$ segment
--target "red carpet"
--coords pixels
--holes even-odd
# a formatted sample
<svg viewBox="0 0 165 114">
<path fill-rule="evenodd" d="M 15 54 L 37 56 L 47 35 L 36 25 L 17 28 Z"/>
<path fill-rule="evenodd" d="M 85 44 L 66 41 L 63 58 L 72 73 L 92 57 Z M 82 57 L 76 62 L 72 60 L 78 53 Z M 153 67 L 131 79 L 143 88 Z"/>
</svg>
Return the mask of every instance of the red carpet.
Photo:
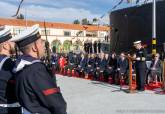
<svg viewBox="0 0 165 114">
<path fill-rule="evenodd" d="M 159 81 L 158 83 L 152 82 L 154 83 L 151 83 L 145 86 L 145 89 L 149 90 L 153 90 L 159 88 L 163 87 L 162 86 L 162 85 Z"/>
</svg>

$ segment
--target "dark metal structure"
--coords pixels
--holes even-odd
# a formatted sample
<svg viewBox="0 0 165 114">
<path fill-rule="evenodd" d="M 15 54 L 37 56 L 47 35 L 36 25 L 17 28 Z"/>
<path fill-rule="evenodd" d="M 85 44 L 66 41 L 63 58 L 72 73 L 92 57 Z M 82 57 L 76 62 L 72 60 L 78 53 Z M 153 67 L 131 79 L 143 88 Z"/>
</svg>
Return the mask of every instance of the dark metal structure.
<svg viewBox="0 0 165 114">
<path fill-rule="evenodd" d="M 114 51 L 118 53 L 119 53 L 122 51 L 128 52 L 133 50 L 133 48 L 132 43 L 137 40 L 141 40 L 143 43 L 143 44 L 147 45 L 148 52 L 151 53 L 152 43 L 152 3 L 148 3 L 140 6 L 136 6 L 128 8 L 118 10 L 111 12 L 110 17 L 111 22 L 110 23 L 112 29 L 111 32 L 111 37 L 110 50 L 111 52 Z M 165 0 L 163 0 L 157 2 L 157 46 L 157 50 L 159 53 L 163 52 L 163 44 L 165 41 Z"/>
</svg>

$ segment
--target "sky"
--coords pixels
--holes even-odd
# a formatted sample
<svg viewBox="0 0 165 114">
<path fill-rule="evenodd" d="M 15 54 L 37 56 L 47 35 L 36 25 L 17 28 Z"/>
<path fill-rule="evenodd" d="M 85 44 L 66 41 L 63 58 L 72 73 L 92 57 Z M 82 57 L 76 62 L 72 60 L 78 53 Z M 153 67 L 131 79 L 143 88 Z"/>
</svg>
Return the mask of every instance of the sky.
<svg viewBox="0 0 165 114">
<path fill-rule="evenodd" d="M 20 13 L 24 14 L 24 15 L 27 19 L 41 21 L 57 22 L 68 23 L 72 23 L 75 19 L 81 20 L 84 18 L 86 18 L 91 21 L 94 18 L 100 18 L 100 23 L 105 24 L 109 24 L 109 16 L 108 12 L 111 11 L 112 7 L 113 7 L 121 0 L 24 0 L 24 1 L 21 7 Z M 1 7 L 0 13 L 0 17 L 7 18 L 12 18 L 11 16 L 15 14 L 17 10 L 20 0 L 0 0 L 0 9 Z M 119 6 L 115 9 L 118 9 L 131 6 L 135 4 L 127 4 L 126 2 L 128 0 L 125 0 L 125 2 Z M 103 19 L 99 17 L 103 17 L 102 16 L 104 15 Z"/>
</svg>

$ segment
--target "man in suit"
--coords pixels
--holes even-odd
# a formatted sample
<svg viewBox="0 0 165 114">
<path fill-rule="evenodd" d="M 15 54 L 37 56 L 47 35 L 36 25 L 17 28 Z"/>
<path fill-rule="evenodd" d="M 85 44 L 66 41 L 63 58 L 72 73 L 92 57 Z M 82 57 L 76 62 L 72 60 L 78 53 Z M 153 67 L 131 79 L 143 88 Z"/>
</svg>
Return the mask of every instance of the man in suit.
<svg viewBox="0 0 165 114">
<path fill-rule="evenodd" d="M 129 67 L 127 58 L 126 58 L 124 53 L 122 52 L 120 55 L 120 56 L 117 62 L 117 75 L 116 80 L 119 81 L 120 79 L 126 79 L 127 78 L 126 75 L 128 68 Z M 125 81 L 126 81 L 127 80 L 125 80 Z M 118 83 L 118 82 L 117 81 L 117 83 Z"/>
<path fill-rule="evenodd" d="M 90 54 L 92 55 L 88 55 L 88 59 L 87 66 L 85 72 L 85 77 L 89 77 L 87 76 L 91 75 L 95 77 L 95 73 L 97 73 L 95 71 L 96 69 L 95 56 L 94 54 Z"/>
<path fill-rule="evenodd" d="M 127 72 L 128 68 L 128 62 L 127 58 L 126 58 L 124 53 L 122 53 L 121 52 L 120 57 L 117 63 L 117 70 L 118 70 L 120 74 L 125 74 Z"/>
<path fill-rule="evenodd" d="M 78 60 L 77 55 L 72 52 L 71 51 L 68 55 L 68 65 L 65 66 L 65 71 L 67 72 L 69 69 L 69 72 L 72 72 L 73 69 L 77 67 L 78 63 Z"/>
<path fill-rule="evenodd" d="M 151 65 L 149 71 L 150 76 L 149 74 L 150 78 L 149 76 L 149 81 L 155 81 L 157 84 L 158 81 L 158 77 L 161 82 L 162 76 L 161 78 L 162 71 L 162 67 L 161 62 L 159 58 L 160 58 L 160 54 L 158 53 L 156 53 L 153 60 L 152 59 Z"/>
<path fill-rule="evenodd" d="M 107 75 L 111 77 L 109 78 L 112 78 L 113 82 L 115 81 L 115 75 L 117 67 L 117 59 L 116 54 L 114 51 L 109 58 L 108 63 L 108 65 L 106 71 Z"/>
<path fill-rule="evenodd" d="M 88 60 L 87 55 L 88 54 L 83 54 L 81 55 L 81 59 L 80 63 L 76 69 L 76 70 L 79 75 L 79 76 L 83 75 L 86 70 Z"/>
</svg>

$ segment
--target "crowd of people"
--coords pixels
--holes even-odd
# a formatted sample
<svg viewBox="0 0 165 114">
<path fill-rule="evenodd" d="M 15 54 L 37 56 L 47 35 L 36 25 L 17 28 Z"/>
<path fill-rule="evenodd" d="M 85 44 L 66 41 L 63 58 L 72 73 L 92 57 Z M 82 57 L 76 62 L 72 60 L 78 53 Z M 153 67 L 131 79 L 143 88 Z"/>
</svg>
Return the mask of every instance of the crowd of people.
<svg viewBox="0 0 165 114">
<path fill-rule="evenodd" d="M 134 46 L 136 50 L 133 54 L 130 54 L 122 52 L 117 56 L 115 52 L 111 53 L 105 53 L 100 50 L 96 52 L 96 47 L 94 52 L 86 48 L 84 52 L 76 53 L 70 52 L 66 54 L 58 53 L 52 53 L 50 62 L 51 64 L 49 69 L 44 62 L 43 56 L 45 56 L 45 40 L 41 39 L 41 36 L 39 32 L 39 25 L 35 25 L 22 32 L 14 37 L 12 37 L 9 29 L 5 28 L 0 31 L 0 114 L 67 114 L 67 105 L 57 84 L 55 75 L 53 73 L 59 72 L 64 75 L 70 76 L 72 75 L 76 75 L 83 78 L 89 78 L 98 81 L 102 81 L 109 82 L 112 84 L 121 84 L 121 81 L 128 85 L 129 81 L 129 70 L 132 70 L 136 77 L 134 78 L 136 82 L 137 88 L 136 86 L 137 91 L 145 91 L 145 83 L 156 82 L 160 82 L 163 80 L 162 75 L 162 64 L 159 53 L 155 54 L 153 58 L 149 62 L 147 57 L 147 53 L 145 49 L 141 44 L 141 41 L 135 41 Z M 21 54 L 13 61 L 11 57 L 13 55 L 18 55 L 13 51 L 16 44 L 21 52 Z M 134 69 L 130 69 L 130 62 L 133 62 L 132 68 Z"/>
<path fill-rule="evenodd" d="M 132 68 L 134 74 L 136 74 L 135 80 L 137 84 L 137 90 L 144 91 L 144 85 L 146 84 L 153 83 L 162 82 L 162 67 L 163 67 L 162 63 L 160 59 L 160 55 L 161 54 L 157 53 L 151 58 L 147 58 L 147 53 L 145 49 L 141 47 L 141 42 L 135 42 L 135 46 L 137 46 L 137 51 L 134 53 L 130 54 L 122 52 L 118 55 L 117 56 L 115 52 L 111 53 L 103 53 L 105 52 L 98 53 L 94 53 L 90 54 L 86 53 L 81 53 L 75 54 L 77 53 L 69 52 L 68 54 L 56 53 L 52 54 L 51 59 L 52 67 L 55 72 L 56 70 L 56 73 L 60 73 L 68 76 L 75 75 L 79 77 L 86 78 L 92 78 L 93 80 L 109 82 L 113 84 L 117 84 L 117 85 L 121 83 L 121 79 L 126 84 L 130 83 L 129 82 L 129 58 L 132 58 L 131 62 L 133 63 Z M 139 50 L 137 45 L 140 45 Z"/>
</svg>

